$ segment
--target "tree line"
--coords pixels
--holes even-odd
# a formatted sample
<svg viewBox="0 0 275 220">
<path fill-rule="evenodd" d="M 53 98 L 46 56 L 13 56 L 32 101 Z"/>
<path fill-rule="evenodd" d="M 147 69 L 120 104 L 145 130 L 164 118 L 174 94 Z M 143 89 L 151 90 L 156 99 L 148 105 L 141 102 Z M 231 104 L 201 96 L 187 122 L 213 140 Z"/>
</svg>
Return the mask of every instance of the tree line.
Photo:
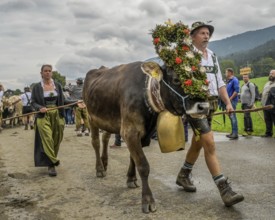
<svg viewBox="0 0 275 220">
<path fill-rule="evenodd" d="M 62 86 L 63 88 L 66 84 L 66 77 L 62 75 L 58 71 L 54 71 L 52 72 L 53 74 L 52 76 L 53 80 L 54 80 L 60 83 Z M 6 90 L 4 94 L 8 94 L 8 96 L 13 95 L 19 95 L 23 93 L 20 89 L 13 90 L 7 89 L 9 90 Z M 31 89 L 33 87 L 35 83 L 32 83 L 30 86 Z"/>
<path fill-rule="evenodd" d="M 256 78 L 268 75 L 271 69 L 275 69 L 275 40 L 270 40 L 264 44 L 253 49 L 247 51 L 236 53 L 231 54 L 224 57 L 221 57 L 219 60 L 222 73 L 224 73 L 226 68 L 233 68 L 235 72 L 237 77 L 240 78 L 240 69 L 246 67 L 250 67 L 252 70 L 251 77 Z"/>
</svg>

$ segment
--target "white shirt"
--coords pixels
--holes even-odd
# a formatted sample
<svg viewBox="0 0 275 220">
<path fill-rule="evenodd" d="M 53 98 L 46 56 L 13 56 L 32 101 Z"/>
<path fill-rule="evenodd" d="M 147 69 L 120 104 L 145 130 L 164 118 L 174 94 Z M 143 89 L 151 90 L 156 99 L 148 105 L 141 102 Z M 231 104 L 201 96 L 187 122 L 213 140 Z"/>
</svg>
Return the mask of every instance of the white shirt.
<svg viewBox="0 0 275 220">
<path fill-rule="evenodd" d="M 1 101 L 4 94 L 4 91 L 0 91 L 0 101 Z"/>
<path fill-rule="evenodd" d="M 272 87 L 275 87 L 275 82 L 268 81 L 264 86 L 262 94 L 261 102 L 262 106 L 265 106 L 266 104 L 267 99 L 269 94 L 269 92 Z"/>
<path fill-rule="evenodd" d="M 29 98 L 29 99 L 31 103 L 31 92 L 27 92 L 21 95 L 21 100 L 23 104 L 23 106 L 27 106 L 28 102 L 28 98 L 27 100 L 26 93 Z"/>
<path fill-rule="evenodd" d="M 220 67 L 216 56 L 216 61 L 217 69 L 218 69 L 216 75 L 213 71 L 213 73 L 206 73 L 207 75 L 207 79 L 209 82 L 209 91 L 211 96 L 219 96 L 218 89 L 225 85 L 224 81 L 223 81 L 221 72 Z M 203 57 L 201 61 L 201 65 L 207 67 L 207 66 L 212 67 L 214 67 L 214 63 L 212 55 L 213 56 L 215 56 L 214 54 L 211 50 L 207 48 L 207 59 L 206 59 Z"/>
</svg>

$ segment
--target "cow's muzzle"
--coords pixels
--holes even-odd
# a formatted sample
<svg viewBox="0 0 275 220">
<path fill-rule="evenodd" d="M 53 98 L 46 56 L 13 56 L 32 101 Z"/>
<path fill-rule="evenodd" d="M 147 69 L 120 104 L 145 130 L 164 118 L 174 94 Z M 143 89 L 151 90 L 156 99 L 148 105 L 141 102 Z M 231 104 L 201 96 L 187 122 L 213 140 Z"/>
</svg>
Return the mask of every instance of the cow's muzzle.
<svg viewBox="0 0 275 220">
<path fill-rule="evenodd" d="M 191 109 L 186 110 L 186 114 L 192 116 L 190 117 L 199 118 L 205 116 L 209 114 L 209 111 L 210 107 L 209 102 L 197 102 L 196 104 L 195 102 Z"/>
</svg>

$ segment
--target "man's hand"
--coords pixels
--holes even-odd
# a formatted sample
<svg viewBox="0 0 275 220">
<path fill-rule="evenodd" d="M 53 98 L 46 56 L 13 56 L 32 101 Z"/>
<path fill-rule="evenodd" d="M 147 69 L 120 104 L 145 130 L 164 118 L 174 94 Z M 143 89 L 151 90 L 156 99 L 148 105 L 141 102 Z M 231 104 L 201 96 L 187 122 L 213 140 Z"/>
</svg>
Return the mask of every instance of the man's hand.
<svg viewBox="0 0 275 220">
<path fill-rule="evenodd" d="M 226 110 L 227 114 L 230 114 L 233 110 L 234 112 L 234 110 L 231 103 L 228 103 L 226 106 Z"/>
</svg>

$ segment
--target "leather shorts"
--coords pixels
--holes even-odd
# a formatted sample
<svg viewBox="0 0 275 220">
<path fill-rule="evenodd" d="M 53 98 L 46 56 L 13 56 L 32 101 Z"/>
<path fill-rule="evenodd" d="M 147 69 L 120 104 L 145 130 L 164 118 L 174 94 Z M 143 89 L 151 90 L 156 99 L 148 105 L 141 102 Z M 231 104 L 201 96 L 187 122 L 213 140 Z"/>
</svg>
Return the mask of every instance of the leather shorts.
<svg viewBox="0 0 275 220">
<path fill-rule="evenodd" d="M 210 118 L 193 118 L 189 116 L 187 116 L 187 120 L 192 128 L 193 131 L 195 135 L 198 135 L 205 134 L 211 131 L 211 125 L 209 119 Z"/>
</svg>

